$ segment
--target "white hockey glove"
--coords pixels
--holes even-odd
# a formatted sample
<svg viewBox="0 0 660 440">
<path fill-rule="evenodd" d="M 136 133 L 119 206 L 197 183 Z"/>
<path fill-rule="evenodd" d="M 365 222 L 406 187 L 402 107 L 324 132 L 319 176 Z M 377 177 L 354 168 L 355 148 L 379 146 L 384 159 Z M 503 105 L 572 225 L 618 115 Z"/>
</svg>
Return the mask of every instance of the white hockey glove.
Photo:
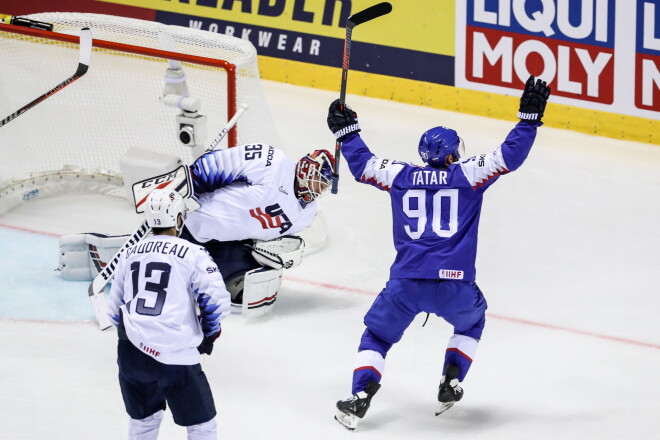
<svg viewBox="0 0 660 440">
<path fill-rule="evenodd" d="M 70 280 L 77 280 L 90 281 L 94 279 L 98 273 L 102 270 L 106 263 L 112 259 L 117 252 L 123 245 L 129 237 L 128 235 L 110 236 L 104 234 L 90 233 L 69 235 L 61 237 L 59 241 L 59 270 L 63 278 Z"/>
<path fill-rule="evenodd" d="M 256 261 L 263 265 L 276 269 L 287 269 L 300 265 L 305 245 L 304 241 L 301 237 L 295 236 L 285 236 L 276 239 L 265 241 L 259 240 L 255 240 L 252 250 L 252 255 Z"/>
</svg>

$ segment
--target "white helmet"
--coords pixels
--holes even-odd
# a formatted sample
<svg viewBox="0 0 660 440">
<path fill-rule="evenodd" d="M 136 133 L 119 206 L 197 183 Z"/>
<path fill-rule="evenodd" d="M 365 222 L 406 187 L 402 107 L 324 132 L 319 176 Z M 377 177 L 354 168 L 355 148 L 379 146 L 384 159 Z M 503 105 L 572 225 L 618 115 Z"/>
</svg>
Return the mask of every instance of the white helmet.
<svg viewBox="0 0 660 440">
<path fill-rule="evenodd" d="M 148 225 L 152 228 L 168 228 L 175 227 L 178 233 L 180 230 L 177 220 L 180 213 L 182 216 L 182 220 L 185 222 L 187 210 L 183 197 L 176 191 L 167 189 L 155 189 L 148 196 L 145 206 L 145 214 Z"/>
</svg>

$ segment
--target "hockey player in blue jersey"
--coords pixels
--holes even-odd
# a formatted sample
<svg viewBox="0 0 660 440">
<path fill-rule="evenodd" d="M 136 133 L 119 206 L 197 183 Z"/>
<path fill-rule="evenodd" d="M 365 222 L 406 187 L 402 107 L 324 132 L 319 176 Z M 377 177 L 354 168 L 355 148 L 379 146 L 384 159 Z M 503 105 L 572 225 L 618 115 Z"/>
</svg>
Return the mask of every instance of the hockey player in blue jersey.
<svg viewBox="0 0 660 440">
<path fill-rule="evenodd" d="M 475 281 L 475 265 L 478 229 L 483 193 L 502 175 L 515 170 L 524 162 L 533 144 L 550 92 L 546 82 L 531 76 L 526 83 L 520 102 L 518 117 L 520 121 L 509 134 L 502 145 L 492 152 L 462 160 L 463 141 L 454 130 L 444 127 L 434 127 L 421 135 L 418 150 L 425 167 L 378 157 L 371 152 L 358 133 L 360 129 L 356 113 L 347 106 L 342 108 L 337 100 L 330 105 L 327 121 L 330 129 L 342 145 L 342 151 L 351 172 L 358 182 L 367 183 L 390 193 L 393 219 L 394 242 L 397 253 L 390 270 L 390 278 L 364 317 L 366 328 L 360 341 L 353 377 L 351 398 L 337 402 L 336 419 L 348 429 L 355 429 L 360 419 L 364 417 L 373 397 L 378 390 L 388 351 L 399 340 L 416 315 L 423 312 L 437 314 L 455 328 L 447 346 L 439 389 L 436 415 L 440 415 L 463 397 L 461 384 L 472 364 L 485 323 L 486 300 Z"/>
</svg>

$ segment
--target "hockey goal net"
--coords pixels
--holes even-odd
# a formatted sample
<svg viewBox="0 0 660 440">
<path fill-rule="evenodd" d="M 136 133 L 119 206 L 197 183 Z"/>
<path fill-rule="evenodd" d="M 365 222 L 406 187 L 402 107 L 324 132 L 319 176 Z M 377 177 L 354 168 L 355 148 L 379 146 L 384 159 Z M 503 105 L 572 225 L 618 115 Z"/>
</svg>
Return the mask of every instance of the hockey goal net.
<svg viewBox="0 0 660 440">
<path fill-rule="evenodd" d="M 277 145 L 278 140 L 260 81 L 255 47 L 248 41 L 210 32 L 140 20 L 96 14 L 62 13 L 40 13 L 25 18 L 53 24 L 52 32 L 0 23 L 0 52 L 3 58 L 0 73 L 0 118 L 7 116 L 72 75 L 79 63 L 78 37 L 82 28 L 88 27 L 92 30 L 93 48 L 89 70 L 82 78 L 0 128 L 0 214 L 29 199 L 67 191 L 90 191 L 122 196 L 124 192 L 120 160 L 134 148 L 147 155 L 177 157 L 183 163 L 190 163 L 197 154 L 190 145 L 206 147 L 222 129 L 241 103 L 246 103 L 250 107 L 220 146 L 228 146 L 252 142 L 264 142 Z M 195 116 L 187 146 L 182 141 L 181 130 L 190 115 Z"/>
</svg>

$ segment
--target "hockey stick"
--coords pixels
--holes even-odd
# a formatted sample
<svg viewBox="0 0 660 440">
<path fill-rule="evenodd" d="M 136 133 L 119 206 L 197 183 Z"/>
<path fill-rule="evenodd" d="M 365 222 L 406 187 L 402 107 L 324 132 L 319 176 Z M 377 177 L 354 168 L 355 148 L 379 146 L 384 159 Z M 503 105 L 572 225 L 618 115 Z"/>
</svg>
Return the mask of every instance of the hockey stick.
<svg viewBox="0 0 660 440">
<path fill-rule="evenodd" d="M 117 263 L 123 251 L 137 243 L 148 235 L 151 229 L 145 220 L 123 245 L 113 257 L 97 275 L 88 288 L 88 293 L 95 315 L 97 321 L 101 330 L 109 328 L 112 324 L 107 314 L 107 307 L 104 294 L 104 288 L 110 281 L 114 275 Z M 212 142 L 205 152 L 209 152 L 215 150 L 222 140 L 233 127 L 241 116 L 248 109 L 248 104 L 241 104 L 237 111 L 220 133 Z M 165 187 L 169 183 L 173 183 L 175 186 L 180 184 L 182 177 L 178 172 L 182 168 L 185 174 L 183 180 L 190 182 L 190 176 L 186 167 L 182 166 L 164 176 L 169 176 L 169 180 L 163 178 L 159 182 L 159 187 Z M 192 188 L 190 188 L 188 196 L 192 196 Z M 150 188 L 155 190 L 155 185 Z M 157 178 L 146 179 L 153 180 Z"/>
<path fill-rule="evenodd" d="M 0 121 L 0 128 L 27 111 L 80 78 L 87 72 L 90 63 L 92 48 L 92 36 L 90 28 L 82 28 L 80 34 L 80 39 L 79 46 L 80 50 L 79 59 L 79 63 L 76 72 L 71 76 L 50 90 L 29 103 Z"/>
<path fill-rule="evenodd" d="M 382 2 L 354 14 L 348 17 L 346 25 L 346 33 L 344 45 L 342 73 L 340 95 L 339 99 L 341 108 L 343 110 L 345 102 L 350 55 L 351 48 L 352 32 L 354 27 L 361 24 L 372 20 L 387 14 L 391 12 L 392 8 L 391 4 L 387 2 Z M 338 187 L 341 141 L 336 141 L 335 156 L 335 166 L 333 172 L 332 185 L 331 194 L 337 194 Z"/>
</svg>

